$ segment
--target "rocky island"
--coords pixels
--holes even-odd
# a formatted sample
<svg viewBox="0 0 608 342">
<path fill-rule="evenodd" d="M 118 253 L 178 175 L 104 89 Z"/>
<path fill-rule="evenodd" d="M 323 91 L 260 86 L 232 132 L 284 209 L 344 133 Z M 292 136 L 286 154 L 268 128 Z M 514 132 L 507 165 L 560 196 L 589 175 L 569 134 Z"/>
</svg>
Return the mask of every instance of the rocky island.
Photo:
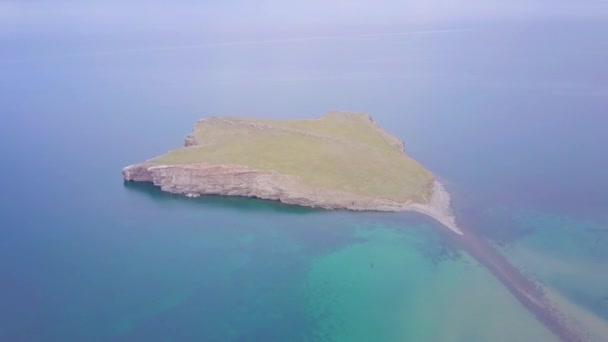
<svg viewBox="0 0 608 342">
<path fill-rule="evenodd" d="M 246 196 L 279 201 L 288 204 L 329 209 L 388 211 L 416 211 L 430 216 L 457 234 L 463 234 L 456 224 L 450 206 L 450 196 L 432 174 L 417 162 L 405 154 L 403 142 L 380 128 L 367 113 L 331 112 L 318 118 L 306 120 L 279 120 L 230 117 L 213 117 L 200 120 L 185 140 L 184 146 L 144 162 L 126 167 L 122 171 L 125 181 L 150 182 L 167 192 L 193 197 L 205 195 Z"/>
</svg>

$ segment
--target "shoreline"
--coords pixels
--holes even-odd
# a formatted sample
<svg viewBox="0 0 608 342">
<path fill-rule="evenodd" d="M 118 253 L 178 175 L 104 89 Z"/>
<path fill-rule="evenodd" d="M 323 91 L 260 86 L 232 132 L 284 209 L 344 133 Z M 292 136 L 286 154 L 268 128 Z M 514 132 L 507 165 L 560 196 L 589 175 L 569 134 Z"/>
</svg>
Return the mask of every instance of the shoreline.
<svg viewBox="0 0 608 342">
<path fill-rule="evenodd" d="M 237 196 L 279 201 L 284 204 L 332 210 L 395 212 L 414 211 L 430 217 L 457 235 L 464 235 L 456 223 L 450 204 L 451 198 L 441 182 L 434 178 L 431 187 L 430 197 L 427 203 L 418 203 L 408 200 L 403 203 L 382 198 L 369 197 L 341 191 L 315 187 L 302 183 L 298 177 L 280 174 L 276 172 L 258 170 L 236 165 L 215 165 L 203 164 L 181 165 L 159 165 L 149 162 L 127 166 L 122 171 L 124 181 L 148 182 L 158 187 L 163 191 L 193 198 L 206 195 Z"/>
<path fill-rule="evenodd" d="M 409 204 L 406 208 L 406 210 L 421 213 L 434 219 L 453 232 L 459 235 L 464 235 L 463 231 L 457 226 L 455 216 L 451 207 L 451 197 L 442 184 L 436 178 L 433 183 L 431 199 L 430 197 L 428 204 L 415 203 Z"/>
</svg>

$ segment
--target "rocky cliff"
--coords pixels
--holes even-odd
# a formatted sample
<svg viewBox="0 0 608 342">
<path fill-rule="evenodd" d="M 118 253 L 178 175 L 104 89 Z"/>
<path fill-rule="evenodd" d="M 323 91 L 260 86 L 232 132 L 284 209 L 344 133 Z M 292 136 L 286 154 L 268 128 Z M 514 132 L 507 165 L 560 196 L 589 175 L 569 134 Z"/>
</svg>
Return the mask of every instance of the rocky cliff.
<svg viewBox="0 0 608 342">
<path fill-rule="evenodd" d="M 272 172 L 257 170 L 242 166 L 198 164 L 176 165 L 160 165 L 147 162 L 126 167 L 122 171 L 125 181 L 149 182 L 167 192 L 185 195 L 189 197 L 197 197 L 201 195 L 219 195 L 253 197 L 262 199 L 275 200 L 287 204 L 328 209 L 367 210 L 384 211 L 401 211 L 406 209 L 407 204 L 384 199 L 378 199 L 305 185 L 296 177 Z"/>
<path fill-rule="evenodd" d="M 125 181 L 149 182 L 167 192 L 193 197 L 204 195 L 244 196 L 279 201 L 286 204 L 331 209 L 382 211 L 416 211 L 432 217 L 456 233 L 463 234 L 457 227 L 450 208 L 450 196 L 428 171 L 404 153 L 402 142 L 376 125 L 369 115 L 333 112 L 317 119 L 296 121 L 226 118 L 212 118 L 199 121 L 192 134 L 186 137 L 184 147 L 148 161 L 126 167 L 122 171 Z"/>
</svg>

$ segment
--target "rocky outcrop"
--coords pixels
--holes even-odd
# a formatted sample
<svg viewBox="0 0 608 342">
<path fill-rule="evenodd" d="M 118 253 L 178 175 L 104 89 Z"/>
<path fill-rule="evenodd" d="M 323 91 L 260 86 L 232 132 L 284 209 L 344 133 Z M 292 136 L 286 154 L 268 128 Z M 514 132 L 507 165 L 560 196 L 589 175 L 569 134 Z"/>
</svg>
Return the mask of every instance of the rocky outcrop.
<svg viewBox="0 0 608 342">
<path fill-rule="evenodd" d="M 247 167 L 230 165 L 191 164 L 187 165 L 160 165 L 149 162 L 125 167 L 122 172 L 125 181 L 150 182 L 167 192 L 185 195 L 189 197 L 197 197 L 201 195 L 219 195 L 252 197 L 271 200 L 277 200 L 286 204 L 332 209 L 390 211 L 401 211 L 406 209 L 406 204 L 384 199 L 373 198 L 337 191 L 305 185 L 301 183 L 298 177 L 252 169 Z"/>
<path fill-rule="evenodd" d="M 184 147 L 188 147 L 197 145 L 199 144 L 194 135 L 189 135 L 185 138 L 184 143 Z"/>
<path fill-rule="evenodd" d="M 181 165 L 159 165 L 152 162 L 147 162 L 128 166 L 122 170 L 125 181 L 149 182 L 167 192 L 192 197 L 197 197 L 203 195 L 218 195 L 251 197 L 279 201 L 286 204 L 329 209 L 343 209 L 361 211 L 381 211 L 394 212 L 410 210 L 430 216 L 457 234 L 463 234 L 456 224 L 454 216 L 451 211 L 449 195 L 439 181 L 434 181 L 429 201 L 425 204 L 410 201 L 403 203 L 385 199 L 367 197 L 349 193 L 305 185 L 296 177 L 272 172 L 257 170 L 242 166 L 228 165 L 193 164 Z"/>
</svg>

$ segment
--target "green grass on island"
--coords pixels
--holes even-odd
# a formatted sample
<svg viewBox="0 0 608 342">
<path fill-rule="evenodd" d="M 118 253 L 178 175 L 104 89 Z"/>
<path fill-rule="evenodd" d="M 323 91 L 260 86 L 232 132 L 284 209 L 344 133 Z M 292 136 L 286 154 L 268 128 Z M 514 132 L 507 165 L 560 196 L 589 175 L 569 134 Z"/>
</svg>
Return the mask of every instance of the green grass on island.
<svg viewBox="0 0 608 342">
<path fill-rule="evenodd" d="M 213 118 L 201 121 L 195 128 L 192 134 L 199 145 L 177 149 L 154 159 L 154 163 L 170 165 L 202 163 L 246 166 L 261 170 L 270 170 L 289 175 L 298 176 L 304 184 L 373 197 L 389 199 L 403 202 L 411 198 L 423 202 L 429 191 L 429 186 L 433 178 L 432 174 L 414 160 L 403 153 L 400 141 L 374 124 L 368 114 L 332 112 L 319 118 L 306 120 L 288 120 L 250 119 L 230 117 Z"/>
</svg>

